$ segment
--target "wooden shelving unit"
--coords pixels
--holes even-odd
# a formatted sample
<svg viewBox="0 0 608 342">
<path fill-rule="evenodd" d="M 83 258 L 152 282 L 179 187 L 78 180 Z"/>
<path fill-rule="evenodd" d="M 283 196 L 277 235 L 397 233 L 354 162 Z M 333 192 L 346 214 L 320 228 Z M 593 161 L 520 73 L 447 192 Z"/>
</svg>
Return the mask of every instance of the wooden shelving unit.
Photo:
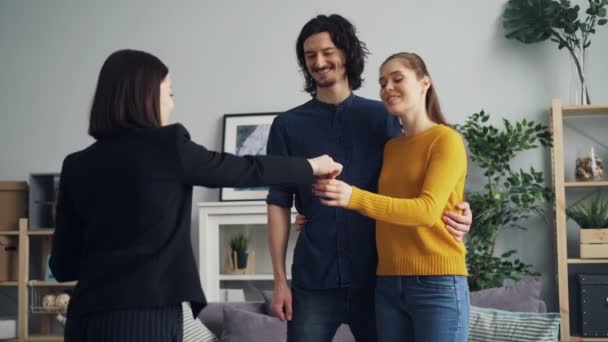
<svg viewBox="0 0 608 342">
<path fill-rule="evenodd" d="M 558 99 L 552 101 L 552 106 L 550 112 L 553 137 L 552 160 L 552 167 L 553 183 L 555 194 L 555 228 L 557 278 L 559 306 L 562 319 L 560 329 L 561 341 L 608 341 L 608 337 L 594 338 L 575 336 L 571 334 L 569 278 L 569 265 L 598 264 L 608 264 L 608 259 L 583 259 L 575 255 L 568 255 L 568 236 L 566 210 L 567 209 L 566 190 L 575 188 L 588 189 L 608 187 L 608 181 L 590 182 L 566 182 L 564 164 L 564 143 L 563 120 L 570 117 L 574 121 L 576 117 L 591 116 L 605 116 L 608 120 L 608 105 L 563 106 Z"/>
<path fill-rule="evenodd" d="M 63 337 L 41 333 L 31 334 L 29 329 L 29 325 L 32 313 L 30 299 L 33 288 L 64 288 L 76 286 L 76 282 L 72 282 L 60 283 L 51 281 L 35 280 L 30 280 L 30 271 L 29 267 L 30 261 L 30 239 L 38 237 L 51 237 L 54 231 L 53 229 L 49 229 L 34 231 L 28 229 L 28 219 L 20 219 L 18 235 L 19 243 L 19 276 L 18 281 L 10 284 L 18 287 L 18 338 L 12 341 L 22 342 L 37 341 L 63 341 Z M 41 320 L 42 330 L 48 330 L 53 317 L 48 314 L 41 314 Z M 0 283 L 0 286 L 8 286 L 8 284 Z"/>
<path fill-rule="evenodd" d="M 56 201 L 59 173 L 47 173 L 43 174 L 32 174 L 30 178 L 28 204 L 24 203 L 24 208 L 29 207 L 29 217 L 20 219 L 17 227 L 12 227 L 7 230 L 0 230 L 0 236 L 8 236 L 15 240 L 18 252 L 17 281 L 0 281 L 0 287 L 16 286 L 18 299 L 17 314 L 17 338 L 4 341 L 24 342 L 35 341 L 64 341 L 61 331 L 51 329 L 57 311 L 42 309 L 41 298 L 46 293 L 60 293 L 76 285 L 76 282 L 61 283 L 44 280 L 47 266 L 47 257 L 50 251 L 52 236 L 54 232 L 54 205 Z M 25 216 L 26 210 L 19 214 Z"/>
</svg>

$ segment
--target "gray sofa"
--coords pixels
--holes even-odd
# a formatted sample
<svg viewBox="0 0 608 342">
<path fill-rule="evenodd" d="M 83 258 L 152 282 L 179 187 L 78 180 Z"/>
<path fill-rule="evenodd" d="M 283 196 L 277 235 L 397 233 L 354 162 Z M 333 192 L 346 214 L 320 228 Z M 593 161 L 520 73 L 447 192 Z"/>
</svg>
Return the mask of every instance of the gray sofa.
<svg viewBox="0 0 608 342">
<path fill-rule="evenodd" d="M 259 303 L 210 303 L 201 313 L 198 318 L 217 336 L 224 342 L 244 341 L 277 342 L 285 341 L 286 333 L 286 323 L 268 315 L 267 304 L 260 301 Z M 517 312 L 546 313 L 546 305 L 540 298 L 541 280 L 531 278 L 521 283 L 509 286 L 472 292 L 470 296 L 472 306 Z M 342 325 L 334 338 L 332 342 L 354 342 L 354 338 L 347 325 Z M 272 299 L 266 298 L 267 303 Z"/>
<path fill-rule="evenodd" d="M 220 337 L 222 341 L 230 342 L 235 341 L 243 341 L 245 335 L 249 341 L 258 341 L 262 342 L 285 341 L 286 331 L 286 322 L 280 322 L 277 318 L 268 316 L 265 303 L 260 302 L 258 303 L 209 303 L 207 307 L 200 313 L 199 318 L 216 336 Z M 355 342 L 354 338 L 347 325 L 342 325 L 334 337 L 333 342 Z"/>
</svg>

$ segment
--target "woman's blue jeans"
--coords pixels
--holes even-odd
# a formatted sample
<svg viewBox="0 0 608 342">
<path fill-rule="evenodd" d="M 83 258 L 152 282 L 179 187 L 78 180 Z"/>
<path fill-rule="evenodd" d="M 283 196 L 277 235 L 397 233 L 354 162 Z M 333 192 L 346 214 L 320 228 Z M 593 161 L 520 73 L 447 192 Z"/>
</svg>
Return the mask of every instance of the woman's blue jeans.
<svg viewBox="0 0 608 342">
<path fill-rule="evenodd" d="M 376 321 L 377 326 L 378 342 L 466 342 L 468 338 L 469 306 L 469 291 L 466 276 L 378 276 L 375 293 Z"/>
</svg>

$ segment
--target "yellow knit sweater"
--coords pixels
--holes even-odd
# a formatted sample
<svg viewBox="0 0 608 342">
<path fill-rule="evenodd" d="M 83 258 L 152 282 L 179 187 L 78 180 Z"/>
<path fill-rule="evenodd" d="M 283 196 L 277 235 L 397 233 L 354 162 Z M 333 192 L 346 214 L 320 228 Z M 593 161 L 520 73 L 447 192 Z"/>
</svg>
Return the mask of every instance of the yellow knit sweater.
<svg viewBox="0 0 608 342">
<path fill-rule="evenodd" d="M 371 193 L 354 187 L 348 207 L 376 220 L 376 241 L 379 259 L 377 270 L 377 275 L 467 275 L 464 244 L 456 240 L 446 229 L 441 217 L 445 211 L 459 211 L 454 207 L 462 201 L 467 168 L 467 159 L 464 145 L 459 133 L 444 125 L 436 125 L 413 136 L 403 136 L 390 140 L 385 146 L 383 164 L 379 182 L 379 194 Z"/>
</svg>

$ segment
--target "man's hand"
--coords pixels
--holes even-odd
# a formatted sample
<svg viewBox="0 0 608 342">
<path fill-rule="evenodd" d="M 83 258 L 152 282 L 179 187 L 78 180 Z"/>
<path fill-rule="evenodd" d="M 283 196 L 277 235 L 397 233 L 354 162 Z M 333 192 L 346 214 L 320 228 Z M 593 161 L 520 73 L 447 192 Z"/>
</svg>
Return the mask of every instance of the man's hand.
<svg viewBox="0 0 608 342">
<path fill-rule="evenodd" d="M 307 221 L 305 216 L 297 213 L 294 224 L 296 225 L 296 231 L 301 232 L 303 229 Z"/>
<path fill-rule="evenodd" d="M 470 230 L 472 222 L 472 213 L 468 202 L 464 202 L 457 205 L 458 209 L 462 210 L 463 214 L 461 215 L 457 214 L 453 212 L 446 212 L 443 217 L 443 220 L 446 225 L 447 230 L 459 241 L 462 241 L 464 237 Z"/>
<path fill-rule="evenodd" d="M 273 297 L 271 305 L 271 312 L 282 321 L 288 320 L 292 320 L 292 295 L 291 290 L 286 282 L 282 282 L 278 283 L 275 282 L 273 293 Z"/>
</svg>

